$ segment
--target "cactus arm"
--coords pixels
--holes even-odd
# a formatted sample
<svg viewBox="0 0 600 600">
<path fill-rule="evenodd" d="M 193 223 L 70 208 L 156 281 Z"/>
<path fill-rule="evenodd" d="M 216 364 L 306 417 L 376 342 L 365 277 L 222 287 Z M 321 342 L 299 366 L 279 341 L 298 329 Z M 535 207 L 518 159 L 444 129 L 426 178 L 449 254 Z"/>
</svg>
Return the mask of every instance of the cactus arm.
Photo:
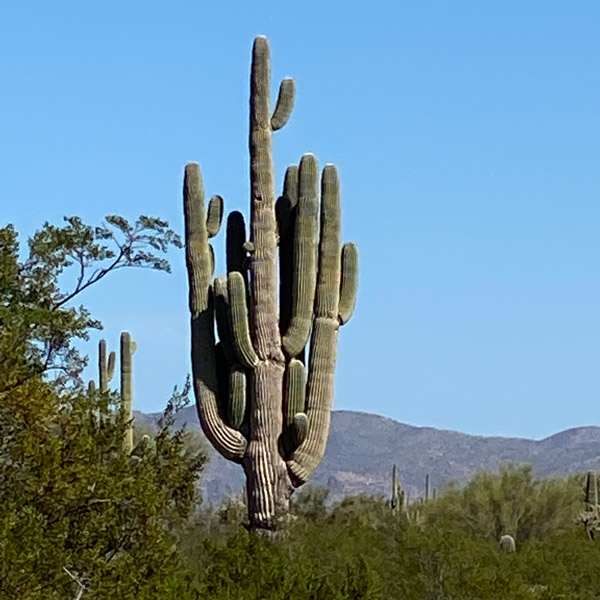
<svg viewBox="0 0 600 600">
<path fill-rule="evenodd" d="M 206 221 L 207 233 L 209 238 L 214 237 L 219 232 L 223 216 L 224 204 L 223 199 L 220 195 L 216 195 L 211 198 L 208 207 Z"/>
<path fill-rule="evenodd" d="M 298 166 L 292 165 L 286 169 L 282 194 L 277 200 L 275 208 L 278 232 L 278 236 L 280 243 L 287 236 L 290 226 L 293 211 L 297 204 L 298 200 Z"/>
<path fill-rule="evenodd" d="M 233 344 L 231 325 L 231 312 L 229 304 L 229 299 L 227 283 L 227 277 L 222 276 L 215 278 L 213 286 L 215 301 L 215 310 L 218 336 L 228 363 L 233 366 L 238 363 L 237 356 Z"/>
<path fill-rule="evenodd" d="M 328 165 L 323 169 L 321 187 L 321 229 L 319 247 L 319 264 L 312 336 L 311 337 L 306 402 L 306 412 L 309 423 L 309 431 L 305 441 L 294 453 L 287 465 L 291 474 L 298 483 L 304 483 L 312 474 L 324 455 L 329 431 L 334 387 L 334 374 L 337 355 L 338 311 L 341 268 L 340 225 L 340 198 L 337 171 L 333 165 Z"/>
<path fill-rule="evenodd" d="M 295 84 L 293 79 L 289 78 L 284 78 L 280 84 L 276 107 L 271 118 L 271 127 L 273 131 L 275 131 L 283 127 L 288 121 L 293 109 L 295 98 Z"/>
<path fill-rule="evenodd" d="M 203 431 L 211 443 L 225 458 L 241 463 L 247 443 L 245 437 L 238 431 L 227 426 L 219 413 L 217 398 L 217 379 L 215 354 L 214 317 L 207 229 L 204 211 L 204 191 L 199 166 L 193 162 L 186 166 L 184 180 L 184 212 L 187 268 L 189 285 L 189 305 L 191 316 L 192 358 L 192 368 L 196 401 L 199 418 Z"/>
<path fill-rule="evenodd" d="M 99 384 L 100 392 L 103 393 L 107 392 L 109 388 L 109 384 L 113 377 L 115 367 L 116 357 L 114 352 L 110 353 L 107 361 L 106 352 L 106 340 L 100 339 L 98 347 L 98 360 Z"/>
<path fill-rule="evenodd" d="M 358 284 L 358 251 L 356 245 L 351 243 L 345 243 L 342 248 L 342 256 L 340 292 L 339 303 L 339 313 L 338 317 L 341 325 L 346 324 L 350 319 L 353 313 L 355 307 Z"/>
<path fill-rule="evenodd" d="M 247 267 L 246 251 L 243 249 L 246 242 L 246 229 L 243 215 L 238 211 L 234 211 L 228 214 L 226 232 L 226 260 L 227 272 L 237 271 L 245 274 Z"/>
<path fill-rule="evenodd" d="M 232 368 L 230 372 L 229 383 L 228 421 L 230 426 L 236 429 L 240 428 L 244 418 L 246 407 L 246 376 L 244 370 L 240 368 Z"/>
<path fill-rule="evenodd" d="M 248 317 L 248 312 L 246 304 L 246 291 L 244 281 L 242 275 L 237 272 L 229 273 L 228 280 L 228 289 L 230 304 L 232 342 L 237 356 L 242 365 L 248 368 L 253 368 L 258 364 L 259 359 L 251 341 Z"/>
<path fill-rule="evenodd" d="M 299 170 L 299 195 L 296 211 L 295 225 L 293 235 L 293 254 L 291 316 L 290 324 L 282 340 L 283 347 L 289 357 L 295 357 L 303 350 L 309 338 L 312 322 L 316 281 L 316 266 L 317 249 L 316 245 L 319 202 L 318 203 L 317 180 L 318 175 L 316 159 L 312 154 L 307 154 L 302 157 Z"/>
<path fill-rule="evenodd" d="M 287 369 L 285 402 L 284 405 L 284 424 L 289 427 L 293 422 L 294 416 L 298 413 L 304 412 L 305 408 L 306 376 L 306 372 L 303 364 L 300 360 L 292 359 L 289 364 Z"/>
<path fill-rule="evenodd" d="M 296 215 L 296 209 L 298 201 L 298 179 L 299 171 L 298 166 L 294 165 L 287 168 L 285 176 L 282 195 L 278 198 L 276 206 L 276 214 L 278 229 L 279 257 L 279 289 L 280 331 L 284 334 L 287 330 L 291 321 L 292 309 L 292 296 L 294 263 L 293 263 L 294 235 Z"/>
<path fill-rule="evenodd" d="M 277 275 L 276 254 L 277 244 L 275 210 L 274 169 L 272 159 L 272 136 L 271 117 L 269 108 L 270 64 L 270 52 L 268 42 L 263 35 L 254 40 L 251 70 L 250 109 L 250 174 L 251 206 L 251 240 L 254 246 L 250 267 L 252 272 L 251 303 L 253 330 L 253 340 L 257 356 L 264 361 L 270 359 L 280 362 L 284 361 L 280 338 L 277 299 Z"/>
</svg>

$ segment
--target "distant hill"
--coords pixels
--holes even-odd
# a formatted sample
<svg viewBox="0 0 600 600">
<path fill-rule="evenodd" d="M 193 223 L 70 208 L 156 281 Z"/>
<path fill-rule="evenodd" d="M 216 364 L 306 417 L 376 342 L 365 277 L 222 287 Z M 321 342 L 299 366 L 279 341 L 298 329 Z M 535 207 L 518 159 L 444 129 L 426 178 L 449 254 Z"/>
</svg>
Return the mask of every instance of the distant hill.
<svg viewBox="0 0 600 600">
<path fill-rule="evenodd" d="M 314 484 L 330 486 L 334 498 L 360 493 L 390 495 L 392 464 L 397 464 L 403 486 L 413 498 L 424 495 L 425 474 L 430 473 L 432 489 L 451 479 L 464 483 L 479 469 L 496 470 L 500 462 L 531 463 L 539 475 L 562 475 L 595 469 L 600 470 L 600 427 L 582 427 L 566 430 L 539 441 L 521 438 L 475 436 L 452 431 L 410 426 L 378 415 L 353 411 L 341 410 L 332 412 L 331 429 L 326 454 L 312 480 Z M 202 478 L 203 497 L 210 502 L 219 502 L 222 498 L 242 492 L 244 483 L 242 468 L 218 455 L 208 443 L 210 459 Z M 177 424 L 187 423 L 190 428 L 199 429 L 195 406 L 188 406 L 178 414 Z M 136 413 L 136 419 L 149 422 L 157 416 Z"/>
</svg>

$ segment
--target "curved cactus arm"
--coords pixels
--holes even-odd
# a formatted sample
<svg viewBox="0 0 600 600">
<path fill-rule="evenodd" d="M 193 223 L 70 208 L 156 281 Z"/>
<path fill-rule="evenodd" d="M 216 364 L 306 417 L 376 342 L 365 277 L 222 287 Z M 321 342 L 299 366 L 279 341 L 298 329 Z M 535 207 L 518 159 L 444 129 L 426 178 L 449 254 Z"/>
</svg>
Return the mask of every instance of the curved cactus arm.
<svg viewBox="0 0 600 600">
<path fill-rule="evenodd" d="M 230 372 L 229 383 L 228 421 L 230 426 L 238 430 L 242 425 L 246 409 L 246 376 L 244 370 L 240 368 L 232 368 Z"/>
<path fill-rule="evenodd" d="M 109 388 L 109 384 L 113 377 L 116 361 L 116 355 L 114 351 L 110 353 L 107 361 L 106 352 L 106 340 L 100 339 L 98 346 L 98 360 L 99 384 L 100 392 L 107 392 Z"/>
<path fill-rule="evenodd" d="M 211 198 L 208 207 L 206 221 L 207 233 L 209 238 L 214 237 L 219 232 L 223 216 L 224 206 L 224 202 L 222 196 L 216 195 Z"/>
<path fill-rule="evenodd" d="M 271 118 L 271 127 L 273 131 L 275 131 L 283 127 L 288 121 L 293 109 L 295 98 L 295 84 L 293 78 L 284 78 L 280 84 L 276 107 Z"/>
<path fill-rule="evenodd" d="M 248 312 L 246 304 L 246 291 L 243 276 L 237 272 L 233 272 L 228 274 L 228 285 L 229 299 L 231 311 L 231 329 L 233 346 L 237 356 L 242 365 L 248 368 L 253 368 L 258 364 L 259 360 L 251 340 L 248 319 Z"/>
<path fill-rule="evenodd" d="M 316 264 L 317 250 L 316 243 L 319 205 L 318 199 L 317 184 L 318 173 L 316 160 L 313 154 L 305 154 L 301 160 L 299 170 L 299 180 L 298 197 L 292 247 L 293 255 L 291 313 L 291 318 L 289 326 L 282 339 L 282 344 L 287 355 L 291 357 L 297 356 L 304 348 L 309 338 L 312 322 L 316 282 Z"/>
<path fill-rule="evenodd" d="M 189 285 L 189 306 L 191 315 L 192 345 L 192 367 L 197 409 L 202 429 L 211 443 L 224 457 L 240 463 L 244 455 L 247 443 L 245 438 L 239 431 L 227 426 L 219 413 L 217 398 L 218 389 L 216 367 L 214 329 L 214 313 L 207 231 L 204 204 L 204 190 L 199 166 L 195 163 L 191 163 L 186 166 L 184 180 L 184 212 L 187 268 Z"/>
<path fill-rule="evenodd" d="M 358 251 L 356 245 L 352 243 L 345 243 L 342 248 L 342 256 L 340 292 L 339 303 L 339 313 L 338 317 L 341 325 L 346 324 L 352 316 L 355 307 L 358 284 Z"/>
</svg>

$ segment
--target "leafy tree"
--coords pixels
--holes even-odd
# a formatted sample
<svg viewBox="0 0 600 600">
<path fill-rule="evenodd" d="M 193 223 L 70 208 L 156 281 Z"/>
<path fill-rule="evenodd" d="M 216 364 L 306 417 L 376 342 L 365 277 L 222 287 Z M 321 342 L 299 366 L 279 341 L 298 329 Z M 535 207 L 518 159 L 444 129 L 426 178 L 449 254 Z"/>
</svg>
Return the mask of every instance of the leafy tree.
<svg viewBox="0 0 600 600">
<path fill-rule="evenodd" d="M 428 522 L 444 528 L 461 528 L 472 534 L 496 541 L 504 534 L 512 535 L 518 542 L 529 538 L 542 539 L 552 533 L 557 533 L 571 529 L 581 506 L 581 484 L 578 477 L 540 479 L 534 475 L 530 465 L 517 466 L 504 463 L 498 473 L 480 472 L 462 489 L 452 483 L 448 485 L 439 499 L 425 505 L 425 515 Z"/>
<path fill-rule="evenodd" d="M 29 240 L 29 255 L 20 259 L 16 232 L 10 225 L 0 230 L 0 597 L 29 600 L 60 598 L 168 598 L 173 590 L 182 588 L 185 582 L 179 577 L 179 556 L 173 531 L 187 517 L 196 500 L 195 483 L 206 457 L 189 447 L 188 432 L 174 429 L 174 415 L 187 401 L 189 382 L 182 392 L 175 392 L 150 443 L 138 446 L 134 456 L 124 454 L 122 440 L 127 425 L 117 394 L 84 392 L 80 376 L 85 360 L 73 346 L 74 339 L 87 339 L 89 329 L 100 327 L 85 308 L 71 306 L 77 296 L 113 271 L 126 267 L 143 267 L 168 271 L 168 262 L 157 254 L 181 243 L 165 221 L 141 216 L 133 226 L 122 218 L 112 216 L 101 227 L 91 228 L 74 216 L 61 228 L 47 224 Z M 60 284 L 65 280 L 71 284 L 65 292 Z"/>
</svg>

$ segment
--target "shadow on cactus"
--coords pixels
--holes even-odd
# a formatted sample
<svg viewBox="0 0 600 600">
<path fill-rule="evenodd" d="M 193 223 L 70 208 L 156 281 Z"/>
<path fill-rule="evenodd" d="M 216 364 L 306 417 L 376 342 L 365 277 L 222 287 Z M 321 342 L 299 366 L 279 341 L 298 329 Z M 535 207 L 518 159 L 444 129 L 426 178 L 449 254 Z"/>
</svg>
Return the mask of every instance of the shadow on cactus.
<svg viewBox="0 0 600 600">
<path fill-rule="evenodd" d="M 251 73 L 250 108 L 250 175 L 251 191 L 249 236 L 242 213 L 234 212 L 228 215 L 226 249 L 227 275 L 213 280 L 214 252 L 208 240 L 218 233 L 223 213 L 223 198 L 214 195 L 206 208 L 204 188 L 198 164 L 186 165 L 184 183 L 185 238 L 191 320 L 193 378 L 199 417 L 204 432 L 215 448 L 225 457 L 242 465 L 246 474 L 249 526 L 261 530 L 274 530 L 288 512 L 291 493 L 310 478 L 324 454 L 330 425 L 338 329 L 350 319 L 355 305 L 358 276 L 357 246 L 340 243 L 340 195 L 337 169 L 327 164 L 320 175 L 314 155 L 305 153 L 298 165 L 287 168 L 281 196 L 276 200 L 271 134 L 285 125 L 293 108 L 295 89 L 293 79 L 283 79 L 274 112 L 269 109 L 270 79 L 270 49 L 266 38 L 259 37 L 254 40 Z M 219 337 L 215 340 L 215 321 Z"/>
</svg>

